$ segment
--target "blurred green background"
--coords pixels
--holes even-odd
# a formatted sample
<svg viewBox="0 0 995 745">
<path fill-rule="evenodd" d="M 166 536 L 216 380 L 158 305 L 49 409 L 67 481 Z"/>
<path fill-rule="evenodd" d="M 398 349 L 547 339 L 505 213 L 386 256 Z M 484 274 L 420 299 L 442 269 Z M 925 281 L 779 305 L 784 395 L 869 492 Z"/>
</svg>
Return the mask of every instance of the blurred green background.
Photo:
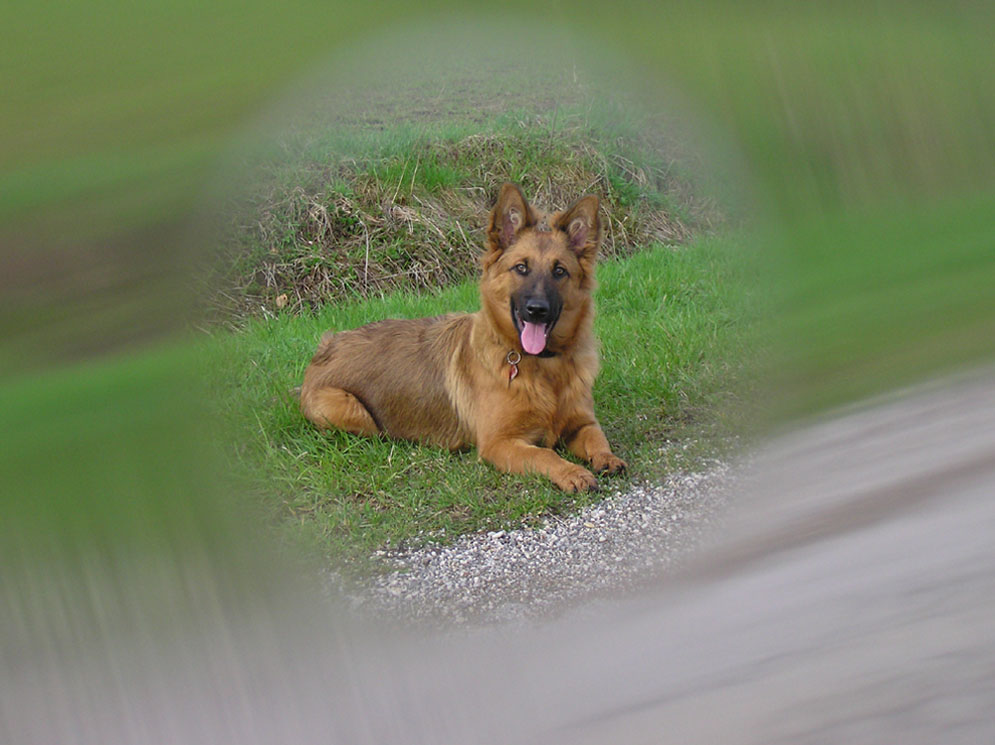
<svg viewBox="0 0 995 745">
<path fill-rule="evenodd" d="M 189 336 L 197 302 L 190 275 L 204 260 L 194 221 L 209 182 L 234 143 L 281 92 L 330 56 L 411 24 L 492 28 L 496 51 L 514 26 L 572 34 L 578 56 L 589 50 L 614 53 L 638 71 L 639 79 L 618 82 L 664 107 L 673 95 L 697 111 L 720 150 L 736 153 L 754 211 L 743 230 L 770 278 L 771 321 L 757 336 L 772 391 L 769 410 L 774 421 L 804 415 L 991 359 L 995 334 L 995 71 L 991 58 L 992 2 L 674 2 L 558 3 L 541 10 L 532 3 L 397 3 L 121 2 L 63 3 L 11 0 L 0 8 L 0 242 L 4 269 L 0 278 L 0 348 L 4 563 L 76 553 L 74 540 L 106 556 L 107 571 L 123 571 L 112 557 L 123 534 L 150 548 L 199 526 L 228 524 L 214 505 L 224 483 L 210 451 L 198 390 L 198 356 Z M 5 571 L 6 601 L 23 591 Z"/>
<path fill-rule="evenodd" d="M 664 102 L 671 91 L 699 111 L 721 146 L 741 155 L 763 213 L 757 247 L 774 257 L 786 324 L 786 375 L 825 386 L 844 385 L 840 399 L 860 394 L 848 379 L 871 374 L 877 388 L 970 359 L 990 349 L 991 296 L 982 281 L 993 269 L 985 222 L 993 196 L 995 101 L 989 35 L 993 11 L 988 3 L 825 3 L 575 4 L 539 12 L 527 4 L 503 4 L 500 19 L 464 4 L 372 5 L 217 3 L 206 9 L 192 3 L 6 3 L 1 13 L 5 31 L 0 139 L 0 226 L 5 264 L 0 322 L 4 345 L 0 371 L 15 372 L 131 347 L 179 328 L 191 258 L 190 215 L 204 197 L 204 184 L 231 143 L 281 92 L 333 53 L 373 43 L 381 32 L 459 22 L 495 30 L 495 49 L 515 24 L 574 34 L 576 52 L 607 50 L 627 60 L 643 79 L 618 82 Z"/>
</svg>

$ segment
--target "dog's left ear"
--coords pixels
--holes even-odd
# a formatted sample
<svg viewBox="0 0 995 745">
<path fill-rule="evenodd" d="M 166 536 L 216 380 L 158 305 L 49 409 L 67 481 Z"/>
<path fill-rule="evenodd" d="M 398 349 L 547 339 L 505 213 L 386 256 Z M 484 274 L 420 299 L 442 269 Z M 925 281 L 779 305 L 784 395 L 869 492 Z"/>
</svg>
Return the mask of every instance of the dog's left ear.
<svg viewBox="0 0 995 745">
<path fill-rule="evenodd" d="M 589 195 L 580 199 L 567 210 L 556 217 L 553 227 L 562 230 L 566 233 L 570 247 L 581 259 L 594 260 L 600 241 L 599 200 L 597 196 Z"/>
</svg>

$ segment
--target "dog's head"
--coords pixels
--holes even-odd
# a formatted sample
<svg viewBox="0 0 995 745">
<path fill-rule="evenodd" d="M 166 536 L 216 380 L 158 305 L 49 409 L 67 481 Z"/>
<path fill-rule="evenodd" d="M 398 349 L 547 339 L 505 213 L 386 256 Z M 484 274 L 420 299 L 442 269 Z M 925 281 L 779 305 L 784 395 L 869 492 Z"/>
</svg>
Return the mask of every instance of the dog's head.
<svg viewBox="0 0 995 745">
<path fill-rule="evenodd" d="M 565 211 L 546 215 L 530 206 L 518 186 L 507 182 L 502 188 L 489 219 L 486 250 L 482 258 L 483 274 L 481 285 L 482 304 L 501 333 L 525 354 L 547 356 L 564 351 L 576 338 L 583 324 L 590 321 L 595 260 L 600 238 L 599 202 L 596 196 L 584 196 Z"/>
</svg>

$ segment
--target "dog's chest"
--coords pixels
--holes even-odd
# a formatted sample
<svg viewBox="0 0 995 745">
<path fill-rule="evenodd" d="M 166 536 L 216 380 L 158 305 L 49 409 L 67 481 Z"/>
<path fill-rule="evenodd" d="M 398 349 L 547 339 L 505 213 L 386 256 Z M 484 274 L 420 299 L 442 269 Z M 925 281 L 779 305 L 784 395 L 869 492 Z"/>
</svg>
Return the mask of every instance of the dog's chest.
<svg viewBox="0 0 995 745">
<path fill-rule="evenodd" d="M 585 396 L 585 389 L 582 382 L 557 370 L 525 370 L 509 381 L 508 412 L 518 412 L 524 427 L 534 433 L 532 439 L 545 446 L 552 447 L 570 424 Z"/>
</svg>

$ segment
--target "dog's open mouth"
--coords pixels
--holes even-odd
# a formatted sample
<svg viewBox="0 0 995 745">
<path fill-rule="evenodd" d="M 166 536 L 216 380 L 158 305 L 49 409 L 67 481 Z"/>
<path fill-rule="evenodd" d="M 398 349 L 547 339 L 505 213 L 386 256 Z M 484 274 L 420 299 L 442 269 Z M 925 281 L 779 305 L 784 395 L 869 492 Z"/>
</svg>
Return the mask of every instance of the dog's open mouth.
<svg viewBox="0 0 995 745">
<path fill-rule="evenodd" d="M 536 355 L 543 353 L 546 347 L 548 337 L 555 323 L 556 318 L 551 321 L 527 321 L 513 304 L 512 309 L 512 317 L 519 335 L 522 348 L 527 354 Z"/>
</svg>

